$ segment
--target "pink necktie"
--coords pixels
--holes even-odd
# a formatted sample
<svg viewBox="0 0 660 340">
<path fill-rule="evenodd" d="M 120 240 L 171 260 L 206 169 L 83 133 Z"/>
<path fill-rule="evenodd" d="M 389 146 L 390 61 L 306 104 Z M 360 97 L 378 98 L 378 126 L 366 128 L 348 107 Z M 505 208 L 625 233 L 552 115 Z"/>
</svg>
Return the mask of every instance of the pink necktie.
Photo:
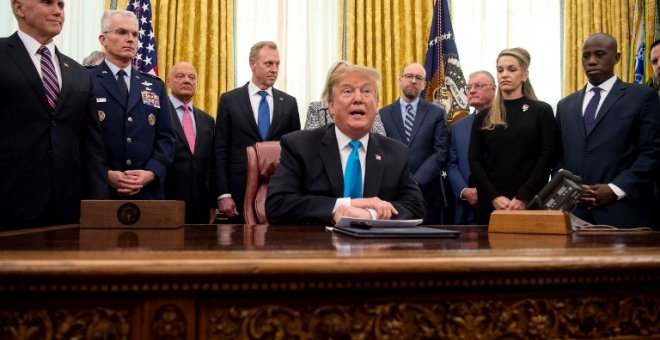
<svg viewBox="0 0 660 340">
<path fill-rule="evenodd" d="M 191 113 L 189 109 L 188 105 L 180 105 L 183 109 L 183 129 L 187 140 L 190 147 L 191 153 L 194 153 L 195 145 L 195 135 Z"/>
<path fill-rule="evenodd" d="M 55 108 L 59 99 L 60 91 L 59 83 L 57 77 L 54 65 L 52 60 L 50 51 L 44 46 L 42 46 L 38 49 L 38 53 L 42 55 L 40 65 L 42 73 L 42 80 L 48 102 L 51 108 Z"/>
</svg>

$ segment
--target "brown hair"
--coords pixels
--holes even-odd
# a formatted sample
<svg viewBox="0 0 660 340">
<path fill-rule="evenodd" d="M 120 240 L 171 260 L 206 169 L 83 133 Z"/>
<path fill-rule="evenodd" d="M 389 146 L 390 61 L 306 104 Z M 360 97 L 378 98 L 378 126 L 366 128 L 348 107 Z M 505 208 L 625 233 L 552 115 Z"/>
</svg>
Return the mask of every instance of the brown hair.
<svg viewBox="0 0 660 340">
<path fill-rule="evenodd" d="M 257 60 L 259 51 L 264 47 L 268 47 L 272 49 L 277 50 L 278 48 L 276 43 L 272 41 L 261 41 L 256 43 L 251 47 L 249 55 L 249 59 L 256 60 Z"/>
</svg>

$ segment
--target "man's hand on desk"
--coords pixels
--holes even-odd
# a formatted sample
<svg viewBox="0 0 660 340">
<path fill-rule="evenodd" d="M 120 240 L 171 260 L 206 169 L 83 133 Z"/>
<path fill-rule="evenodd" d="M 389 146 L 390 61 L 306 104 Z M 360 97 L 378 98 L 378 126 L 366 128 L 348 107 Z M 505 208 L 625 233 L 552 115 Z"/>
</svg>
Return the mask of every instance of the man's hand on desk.
<svg viewBox="0 0 660 340">
<path fill-rule="evenodd" d="M 359 208 L 352 206 L 339 206 L 336 210 L 333 215 L 333 221 L 335 224 L 343 217 L 349 217 L 365 219 L 371 219 L 372 217 L 370 212 L 365 208 Z"/>
<path fill-rule="evenodd" d="M 382 200 L 377 197 L 370 197 L 372 198 L 367 198 L 351 199 L 351 207 L 355 207 L 365 209 L 373 209 L 376 213 L 378 219 L 390 219 L 394 215 L 398 215 L 398 212 L 395 208 L 390 202 Z"/>
<path fill-rule="evenodd" d="M 228 217 L 233 217 L 239 214 L 237 210 L 236 205 L 232 197 L 222 197 L 218 202 L 218 207 L 219 211 Z"/>
</svg>

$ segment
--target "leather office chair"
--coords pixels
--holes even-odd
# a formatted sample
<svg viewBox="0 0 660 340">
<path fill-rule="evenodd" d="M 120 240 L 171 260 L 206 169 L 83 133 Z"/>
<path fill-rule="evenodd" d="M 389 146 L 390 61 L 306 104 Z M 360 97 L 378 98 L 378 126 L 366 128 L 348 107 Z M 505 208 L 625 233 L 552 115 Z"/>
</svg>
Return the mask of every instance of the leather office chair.
<svg viewBox="0 0 660 340">
<path fill-rule="evenodd" d="M 246 224 L 267 224 L 265 209 L 265 203 L 268 183 L 270 178 L 274 173 L 280 162 L 280 155 L 281 149 L 278 141 L 267 141 L 265 142 L 259 142 L 252 146 L 247 147 L 247 176 L 245 197 L 244 204 L 244 216 Z"/>
</svg>

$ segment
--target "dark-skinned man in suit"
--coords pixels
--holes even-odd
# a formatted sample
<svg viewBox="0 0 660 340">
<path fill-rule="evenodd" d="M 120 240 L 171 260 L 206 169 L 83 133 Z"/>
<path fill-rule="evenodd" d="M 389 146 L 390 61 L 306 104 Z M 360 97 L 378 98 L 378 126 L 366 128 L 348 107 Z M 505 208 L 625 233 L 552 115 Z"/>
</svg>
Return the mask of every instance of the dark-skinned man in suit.
<svg viewBox="0 0 660 340">
<path fill-rule="evenodd" d="M 285 135 L 280 142 L 282 149 L 280 165 L 270 180 L 267 193 L 266 211 L 269 224 L 314 224 L 327 225 L 335 223 L 343 217 L 351 217 L 367 219 L 422 219 L 425 214 L 424 201 L 420 190 L 408 167 L 409 155 L 406 146 L 392 139 L 370 132 L 378 110 L 378 86 L 381 76 L 375 69 L 353 64 L 335 72 L 327 84 L 332 90 L 326 99 L 329 110 L 333 113 L 334 123 L 312 130 L 306 130 Z"/>
<path fill-rule="evenodd" d="M 12 0 L 11 7 L 18 24 L 18 31 L 9 37 L 0 39 L 0 161 L 0 212 L 3 228 L 16 228 L 57 224 L 78 223 L 80 214 L 80 200 L 84 198 L 103 199 L 108 197 L 107 172 L 100 127 L 96 119 L 97 111 L 94 101 L 92 81 L 88 72 L 79 63 L 59 52 L 52 39 L 59 34 L 64 22 L 64 1 Z"/>
<path fill-rule="evenodd" d="M 192 100 L 196 92 L 197 80 L 197 74 L 193 65 L 187 62 L 177 62 L 171 69 L 166 82 L 170 90 L 171 94 L 169 99 L 173 125 L 176 138 L 174 160 L 168 171 L 165 181 L 165 189 L 166 199 L 177 200 L 184 200 L 186 204 L 186 214 L 185 223 L 190 224 L 201 224 L 208 223 L 215 219 L 215 210 L 216 202 L 212 182 L 214 178 L 212 170 L 213 162 L 213 149 L 214 119 L 207 113 L 193 106 Z"/>
<path fill-rule="evenodd" d="M 660 104 L 657 93 L 647 86 L 622 82 L 614 74 L 614 67 L 621 57 L 617 50 L 617 42 L 610 34 L 596 33 L 587 38 L 582 47 L 582 65 L 589 82 L 584 88 L 566 97 L 558 103 L 556 119 L 561 133 L 563 151 L 558 165 L 581 177 L 585 189 L 580 199 L 580 203 L 573 213 L 590 223 L 613 225 L 619 227 L 631 227 L 650 226 L 653 207 L 652 182 L 660 162 Z"/>
<path fill-rule="evenodd" d="M 246 147 L 265 140 L 278 141 L 285 133 L 300 130 L 300 121 L 296 99 L 289 95 L 273 87 L 278 75 L 280 60 L 277 44 L 270 41 L 261 41 L 252 46 L 249 59 L 252 76 L 251 80 L 243 86 L 225 93 L 220 97 L 216 120 L 215 143 L 216 181 L 219 211 L 234 222 L 243 223 L 243 207 L 246 183 L 247 163 Z"/>
</svg>

